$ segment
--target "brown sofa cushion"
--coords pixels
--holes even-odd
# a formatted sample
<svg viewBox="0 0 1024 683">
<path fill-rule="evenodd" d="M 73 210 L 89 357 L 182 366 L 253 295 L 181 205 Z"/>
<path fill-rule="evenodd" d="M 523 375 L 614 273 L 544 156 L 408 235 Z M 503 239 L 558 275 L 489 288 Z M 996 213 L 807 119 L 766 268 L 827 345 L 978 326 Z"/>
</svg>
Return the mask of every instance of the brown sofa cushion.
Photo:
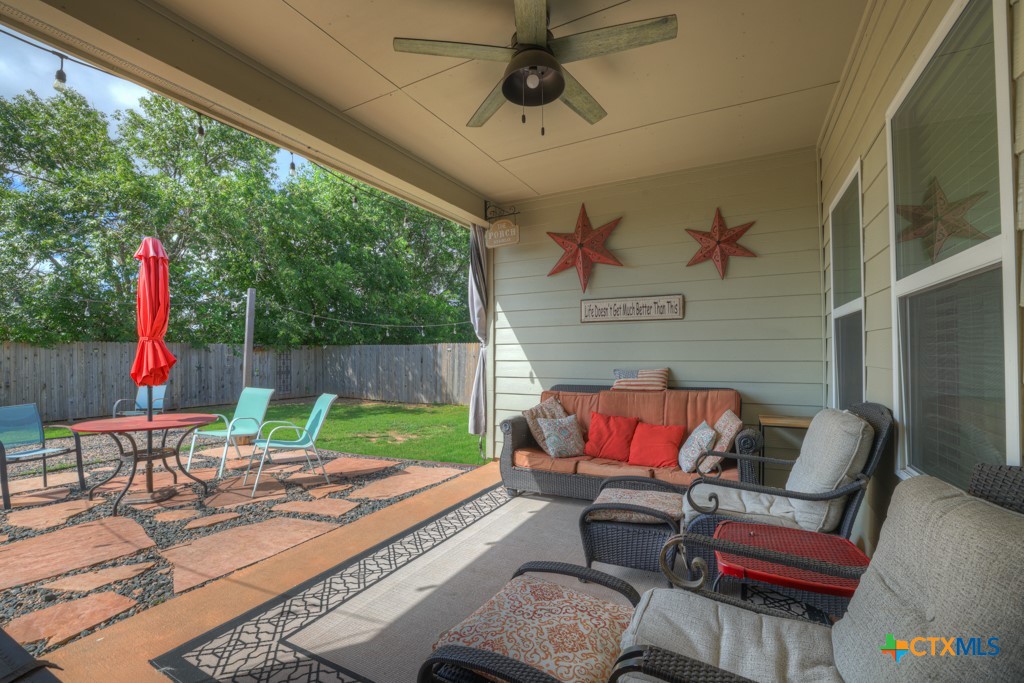
<svg viewBox="0 0 1024 683">
<path fill-rule="evenodd" d="M 654 425 L 664 425 L 664 413 L 665 391 L 603 391 L 599 393 L 598 407 L 597 412 L 608 415 L 635 418 L 639 418 L 641 422 Z M 676 422 L 672 424 L 687 426 L 682 423 Z"/>
<path fill-rule="evenodd" d="M 684 472 L 678 467 L 670 468 L 657 468 L 652 470 L 654 478 L 674 485 L 683 486 L 687 486 L 696 478 L 701 475 L 696 472 Z M 729 466 L 722 470 L 721 479 L 735 481 L 739 481 L 739 471 L 737 467 L 733 466 Z M 735 463 L 734 459 L 733 461 L 726 461 L 730 463 Z"/>
<path fill-rule="evenodd" d="M 741 398 L 737 391 L 730 389 L 711 389 L 698 391 L 664 391 L 663 415 L 661 424 L 685 425 L 687 435 L 703 421 L 713 426 L 728 409 L 739 415 L 741 411 Z"/>
<path fill-rule="evenodd" d="M 576 474 L 601 477 L 603 478 L 627 476 L 652 477 L 652 469 L 645 467 L 629 466 L 624 462 L 601 458 L 593 458 L 586 461 L 582 461 L 577 464 Z"/>
<path fill-rule="evenodd" d="M 554 458 L 538 448 L 526 448 L 517 450 L 513 453 L 513 462 L 514 466 L 523 468 L 569 474 L 577 473 L 577 462 L 591 460 L 590 456 L 582 456 Z"/>
</svg>

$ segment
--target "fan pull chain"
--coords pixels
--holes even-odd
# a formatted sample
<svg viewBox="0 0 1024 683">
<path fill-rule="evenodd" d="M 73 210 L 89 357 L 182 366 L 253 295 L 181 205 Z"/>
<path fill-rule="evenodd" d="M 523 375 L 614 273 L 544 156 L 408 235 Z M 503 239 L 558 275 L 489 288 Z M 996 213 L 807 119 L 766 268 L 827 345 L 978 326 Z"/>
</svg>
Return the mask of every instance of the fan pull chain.
<svg viewBox="0 0 1024 683">
<path fill-rule="evenodd" d="M 542 79 L 540 84 L 541 96 L 541 135 L 544 136 L 545 134 L 544 119 L 544 106 L 543 81 Z"/>
<path fill-rule="evenodd" d="M 525 77 L 523 80 L 523 95 L 522 99 L 523 105 L 521 120 L 524 125 L 526 122 L 526 117 L 525 110 L 526 112 L 525 101 L 526 101 L 525 94 L 526 87 L 525 82 Z"/>
</svg>

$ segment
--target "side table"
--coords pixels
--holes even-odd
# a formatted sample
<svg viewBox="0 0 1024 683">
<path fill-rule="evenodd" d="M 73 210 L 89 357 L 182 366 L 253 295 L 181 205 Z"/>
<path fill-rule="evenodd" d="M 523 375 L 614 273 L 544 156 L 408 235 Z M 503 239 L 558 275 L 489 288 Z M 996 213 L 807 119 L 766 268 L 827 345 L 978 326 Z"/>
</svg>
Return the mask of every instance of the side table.
<svg viewBox="0 0 1024 683">
<path fill-rule="evenodd" d="M 807 430 L 813 418 L 809 417 L 770 415 L 759 415 L 759 429 L 762 439 L 762 444 L 760 454 L 763 458 L 765 455 L 765 428 L 798 429 Z M 764 485 L 764 462 L 758 464 L 758 468 L 759 484 Z"/>
</svg>

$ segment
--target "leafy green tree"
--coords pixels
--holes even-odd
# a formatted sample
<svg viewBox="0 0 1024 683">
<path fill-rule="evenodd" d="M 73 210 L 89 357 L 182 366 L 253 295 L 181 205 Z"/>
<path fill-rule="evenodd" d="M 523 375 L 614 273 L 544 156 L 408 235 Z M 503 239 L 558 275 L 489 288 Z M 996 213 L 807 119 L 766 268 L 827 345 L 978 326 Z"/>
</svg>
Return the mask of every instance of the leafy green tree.
<svg viewBox="0 0 1024 683">
<path fill-rule="evenodd" d="M 44 99 L 31 92 L 0 102 L 0 337 L 45 345 L 67 341 L 130 341 L 134 339 L 135 249 L 146 234 L 161 238 L 170 259 L 172 302 L 168 340 L 203 343 L 243 341 L 245 288 L 257 287 L 257 344 L 278 346 L 313 344 L 414 343 L 472 339 L 465 301 L 469 233 L 460 227 L 350 179 L 311 166 L 279 185 L 273 170 L 276 148 L 235 129 L 206 120 L 203 145 L 195 140 L 197 114 L 156 94 L 141 100 L 139 110 L 120 111 L 110 120 L 73 90 Z M 344 323 L 340 320 L 411 326 L 386 328 Z"/>
</svg>

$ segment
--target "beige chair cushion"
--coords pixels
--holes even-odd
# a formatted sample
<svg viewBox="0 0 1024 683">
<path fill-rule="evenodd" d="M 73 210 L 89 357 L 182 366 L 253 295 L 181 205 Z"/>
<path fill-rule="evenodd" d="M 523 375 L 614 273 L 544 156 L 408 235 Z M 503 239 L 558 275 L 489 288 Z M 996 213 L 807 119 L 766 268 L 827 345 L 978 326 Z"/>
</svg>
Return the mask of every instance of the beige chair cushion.
<svg viewBox="0 0 1024 683">
<path fill-rule="evenodd" d="M 607 601 L 562 585 L 523 575 L 512 580 L 497 594 L 461 623 L 442 635 L 435 645 L 435 649 L 445 645 L 462 645 L 499 653 L 535 667 L 566 683 L 606 683 L 618 655 L 620 639 L 632 615 L 632 608 Z"/>
<path fill-rule="evenodd" d="M 639 506 L 659 511 L 678 521 L 682 517 L 684 495 L 661 491 L 646 491 L 617 488 L 606 488 L 600 492 L 593 504 L 626 504 Z M 642 523 L 665 524 L 664 519 L 630 510 L 598 510 L 588 513 L 588 521 L 614 521 L 632 523 Z"/>
<path fill-rule="evenodd" d="M 807 431 L 800 453 L 791 470 L 785 488 L 806 493 L 825 493 L 850 483 L 863 470 L 871 447 L 874 434 L 871 425 L 861 418 L 847 411 L 825 409 L 816 414 Z M 806 530 L 832 532 L 839 524 L 846 501 L 846 497 L 825 502 L 792 500 L 800 526 Z"/>
<path fill-rule="evenodd" d="M 832 644 L 838 669 L 847 681 L 1024 681 L 1024 516 L 971 496 L 933 477 L 920 476 L 901 482 L 895 490 L 875 552 L 845 615 L 832 629 Z M 888 634 L 913 646 L 912 639 L 921 637 L 980 638 L 981 651 L 989 652 L 988 638 L 998 637 L 999 656 L 915 656 L 911 651 L 897 663 L 878 653 Z M 931 650 L 929 642 L 917 642 L 917 651 Z"/>
<path fill-rule="evenodd" d="M 735 518 L 793 528 L 801 528 L 798 521 L 796 509 L 789 498 L 717 486 L 713 484 L 702 484 L 693 488 L 692 496 L 697 503 L 703 507 L 711 507 L 709 495 L 713 493 L 718 496 L 719 503 L 718 512 Z M 692 521 L 702 513 L 694 509 L 684 495 L 684 526 L 688 526 Z"/>
<path fill-rule="evenodd" d="M 823 683 L 843 681 L 832 662 L 832 644 L 828 627 L 802 620 L 764 616 L 752 611 L 724 604 L 685 590 L 673 589 L 654 589 L 644 594 L 622 639 L 622 647 L 653 645 L 711 664 L 732 673 L 758 681 L 811 681 Z M 646 681 L 655 679 L 640 675 L 629 675 L 623 681 Z"/>
</svg>

